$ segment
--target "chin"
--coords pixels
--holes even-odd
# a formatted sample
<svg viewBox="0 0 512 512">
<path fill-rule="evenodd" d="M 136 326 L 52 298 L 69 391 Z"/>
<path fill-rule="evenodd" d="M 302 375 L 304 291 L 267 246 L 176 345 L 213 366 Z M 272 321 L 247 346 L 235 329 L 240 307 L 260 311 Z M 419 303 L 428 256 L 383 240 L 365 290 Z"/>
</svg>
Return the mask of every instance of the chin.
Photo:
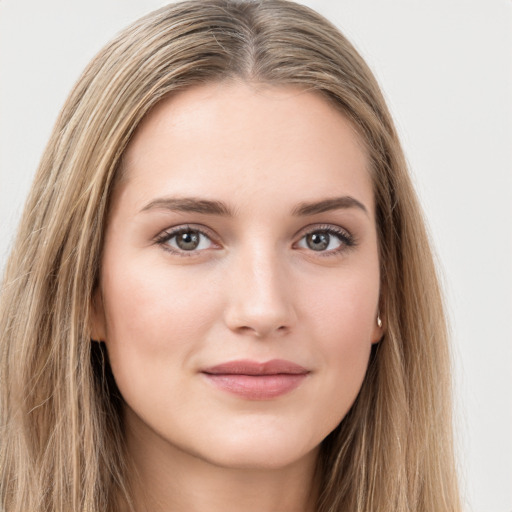
<svg viewBox="0 0 512 512">
<path fill-rule="evenodd" d="M 322 438 L 315 440 L 306 435 L 301 435 L 289 431 L 279 432 L 272 428 L 265 430 L 259 429 L 247 429 L 243 432 L 227 431 L 221 437 L 213 436 L 209 439 L 206 447 L 199 456 L 216 466 L 237 469 L 266 470 L 279 469 L 291 465 L 307 457 L 316 457 Z"/>
<path fill-rule="evenodd" d="M 296 450 L 288 450 L 281 448 L 278 450 L 270 450 L 257 446 L 250 449 L 246 447 L 243 449 L 228 449 L 221 453 L 209 454 L 203 459 L 218 467 L 243 470 L 252 470 L 256 471 L 261 470 L 278 470 L 292 465 L 300 461 L 309 456 L 316 456 L 319 447 L 314 448 L 308 452 L 303 453 Z"/>
</svg>

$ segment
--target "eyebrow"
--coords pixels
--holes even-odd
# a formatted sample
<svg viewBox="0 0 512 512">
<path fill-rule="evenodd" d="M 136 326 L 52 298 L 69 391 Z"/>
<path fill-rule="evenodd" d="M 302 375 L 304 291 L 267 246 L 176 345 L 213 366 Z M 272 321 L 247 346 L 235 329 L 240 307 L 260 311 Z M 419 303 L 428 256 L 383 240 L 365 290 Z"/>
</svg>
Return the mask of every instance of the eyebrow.
<svg viewBox="0 0 512 512">
<path fill-rule="evenodd" d="M 230 207 L 221 201 L 203 199 L 191 197 L 179 198 L 168 197 L 164 198 L 157 198 L 146 205 L 140 212 L 143 212 L 155 209 L 161 209 L 180 212 L 189 212 L 210 215 L 226 216 L 233 217 L 234 213 Z M 368 211 L 364 204 L 352 197 L 348 196 L 329 198 L 313 202 L 303 202 L 296 206 L 292 211 L 293 216 L 309 216 L 334 210 L 356 208 L 368 214 Z"/>
<path fill-rule="evenodd" d="M 192 197 L 180 198 L 170 198 L 159 198 L 152 201 L 141 210 L 142 212 L 154 209 L 163 209 L 180 212 L 190 212 L 204 214 L 226 216 L 234 216 L 232 210 L 224 203 L 220 201 L 201 199 Z"/>
<path fill-rule="evenodd" d="M 320 201 L 307 203 L 301 203 L 292 211 L 293 215 L 300 216 L 307 216 L 322 213 L 333 210 L 354 208 L 359 209 L 366 213 L 368 216 L 368 211 L 364 204 L 350 196 L 341 196 L 343 197 L 328 198 Z"/>
</svg>

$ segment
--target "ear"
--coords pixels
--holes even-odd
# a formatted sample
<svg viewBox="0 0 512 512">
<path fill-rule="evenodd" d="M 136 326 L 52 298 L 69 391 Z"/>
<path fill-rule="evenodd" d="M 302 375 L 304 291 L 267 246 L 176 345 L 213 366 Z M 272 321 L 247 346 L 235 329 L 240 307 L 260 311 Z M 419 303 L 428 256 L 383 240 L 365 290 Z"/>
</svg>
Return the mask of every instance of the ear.
<svg viewBox="0 0 512 512">
<path fill-rule="evenodd" d="M 102 295 L 99 285 L 93 295 L 91 303 L 91 318 L 90 323 L 91 339 L 100 342 L 106 340 L 106 321 Z"/>
</svg>

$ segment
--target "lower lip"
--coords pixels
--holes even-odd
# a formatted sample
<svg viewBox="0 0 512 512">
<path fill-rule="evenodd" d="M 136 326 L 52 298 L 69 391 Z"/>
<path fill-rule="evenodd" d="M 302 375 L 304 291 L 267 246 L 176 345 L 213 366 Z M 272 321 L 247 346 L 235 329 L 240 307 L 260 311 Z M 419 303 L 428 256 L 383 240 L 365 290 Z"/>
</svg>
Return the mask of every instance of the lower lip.
<svg viewBox="0 0 512 512">
<path fill-rule="evenodd" d="M 207 379 L 217 387 L 222 390 L 250 400 L 267 400 L 281 396 L 290 392 L 299 386 L 308 374 L 283 374 L 261 375 L 254 376 L 250 375 L 230 374 L 210 374 L 204 373 Z"/>
</svg>

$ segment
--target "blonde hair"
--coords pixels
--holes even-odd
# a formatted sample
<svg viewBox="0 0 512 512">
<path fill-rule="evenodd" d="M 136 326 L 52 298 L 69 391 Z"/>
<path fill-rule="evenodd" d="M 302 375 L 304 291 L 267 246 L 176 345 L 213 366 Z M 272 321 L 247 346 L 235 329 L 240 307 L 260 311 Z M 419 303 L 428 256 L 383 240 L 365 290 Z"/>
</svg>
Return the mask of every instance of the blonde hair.
<svg viewBox="0 0 512 512">
<path fill-rule="evenodd" d="M 318 512 L 435 512 L 460 510 L 452 447 L 449 355 L 441 295 L 421 213 L 393 123 L 375 79 L 360 56 L 338 30 L 311 9 L 286 1 L 193 0 L 164 7 L 134 23 L 102 50 L 83 73 L 62 110 L 40 164 L 5 273 L 0 306 L 1 362 L 0 509 L 6 512 L 117 511 L 120 502 L 129 503 L 129 487 L 123 443 L 122 404 L 103 352 L 90 342 L 91 297 L 97 283 L 105 224 L 124 149 L 141 120 L 162 98 L 192 85 L 234 78 L 272 84 L 294 84 L 323 95 L 352 121 L 368 151 L 374 187 L 381 267 L 381 312 L 387 330 L 384 339 L 373 349 L 367 374 L 358 398 L 345 418 L 323 443 L 318 469 L 322 481 Z"/>
</svg>

